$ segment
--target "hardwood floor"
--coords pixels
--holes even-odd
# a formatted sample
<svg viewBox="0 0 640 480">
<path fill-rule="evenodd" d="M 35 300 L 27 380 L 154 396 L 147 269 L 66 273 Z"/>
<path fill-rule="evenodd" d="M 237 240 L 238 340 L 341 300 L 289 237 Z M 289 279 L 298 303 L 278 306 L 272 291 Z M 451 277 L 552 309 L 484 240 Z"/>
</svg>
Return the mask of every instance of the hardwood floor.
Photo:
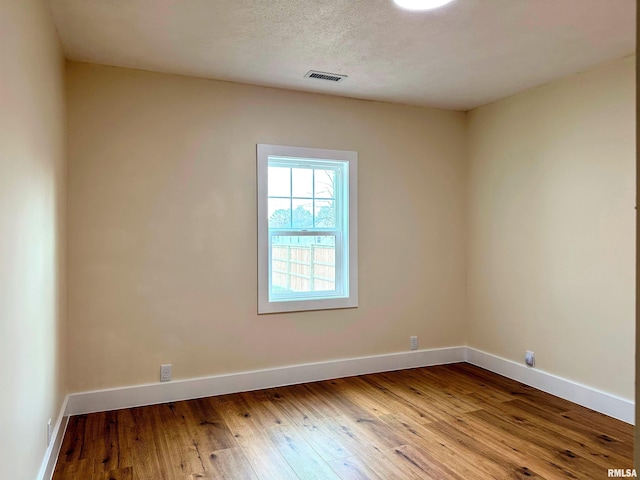
<svg viewBox="0 0 640 480">
<path fill-rule="evenodd" d="M 455 364 L 356 377 L 71 417 L 54 474 L 54 480 L 96 480 L 299 479 L 486 479 L 548 478 L 594 479 L 607 478 L 608 468 L 632 468 L 633 432 L 632 426 L 468 364 Z"/>
</svg>

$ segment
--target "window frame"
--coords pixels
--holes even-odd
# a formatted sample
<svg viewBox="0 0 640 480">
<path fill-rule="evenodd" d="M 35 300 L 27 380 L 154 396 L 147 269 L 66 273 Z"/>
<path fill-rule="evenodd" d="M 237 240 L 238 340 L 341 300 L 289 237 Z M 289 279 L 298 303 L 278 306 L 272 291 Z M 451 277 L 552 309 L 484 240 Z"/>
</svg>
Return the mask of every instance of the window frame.
<svg viewBox="0 0 640 480">
<path fill-rule="evenodd" d="M 357 152 L 353 151 L 324 149 L 264 144 L 257 144 L 257 171 L 258 285 L 258 314 L 350 308 L 358 307 L 357 196 Z M 347 194 L 334 192 L 335 197 L 347 202 L 347 206 L 342 213 L 335 228 L 286 228 L 270 229 L 268 213 L 268 170 L 270 157 L 275 162 L 308 164 L 308 168 L 324 168 L 343 169 L 347 178 L 341 180 L 340 189 L 347 188 Z M 315 292 L 305 292 L 300 294 L 271 296 L 271 249 L 272 236 L 336 236 L 336 290 L 329 294 L 325 291 Z M 338 264 L 342 273 L 338 279 Z M 337 246 L 341 243 L 342 247 L 339 251 Z"/>
</svg>

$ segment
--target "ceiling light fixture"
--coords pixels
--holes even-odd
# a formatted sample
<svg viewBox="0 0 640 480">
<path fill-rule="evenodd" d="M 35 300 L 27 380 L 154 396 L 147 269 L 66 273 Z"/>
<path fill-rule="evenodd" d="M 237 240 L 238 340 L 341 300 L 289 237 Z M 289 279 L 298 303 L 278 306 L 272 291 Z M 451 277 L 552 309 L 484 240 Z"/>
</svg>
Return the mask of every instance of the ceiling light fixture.
<svg viewBox="0 0 640 480">
<path fill-rule="evenodd" d="M 403 8 L 410 10 L 427 10 L 437 8 L 445 5 L 451 2 L 453 0 L 393 0 L 397 5 Z"/>
</svg>

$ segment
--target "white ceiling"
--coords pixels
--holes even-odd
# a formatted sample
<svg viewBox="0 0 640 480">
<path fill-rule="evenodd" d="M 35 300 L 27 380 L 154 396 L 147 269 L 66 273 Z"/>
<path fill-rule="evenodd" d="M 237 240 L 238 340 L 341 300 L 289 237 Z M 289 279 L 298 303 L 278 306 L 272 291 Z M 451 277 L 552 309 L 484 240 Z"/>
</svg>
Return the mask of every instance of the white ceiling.
<svg viewBox="0 0 640 480">
<path fill-rule="evenodd" d="M 463 110 L 468 110 L 611 60 L 635 53 L 635 0 L 458 0 L 440 9 L 418 13 L 401 10 L 390 0 L 50 0 L 53 16 L 68 59 L 80 61 L 345 96 Z M 349 75 L 339 84 L 304 77 L 309 69 Z"/>
</svg>

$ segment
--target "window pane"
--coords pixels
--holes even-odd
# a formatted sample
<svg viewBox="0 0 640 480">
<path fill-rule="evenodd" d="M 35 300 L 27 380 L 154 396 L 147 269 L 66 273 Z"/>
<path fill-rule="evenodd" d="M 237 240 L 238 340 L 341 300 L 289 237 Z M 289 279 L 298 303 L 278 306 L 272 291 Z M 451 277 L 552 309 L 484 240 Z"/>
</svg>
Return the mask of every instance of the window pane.
<svg viewBox="0 0 640 480">
<path fill-rule="evenodd" d="M 269 228 L 289 228 L 291 225 L 291 218 L 290 199 L 279 199 L 269 198 L 268 201 Z"/>
<path fill-rule="evenodd" d="M 313 198 L 313 169 L 307 168 L 292 168 L 292 196 L 294 197 Z"/>
<path fill-rule="evenodd" d="M 292 200 L 292 227 L 304 229 L 305 228 L 313 228 L 313 202 L 310 200 Z"/>
<path fill-rule="evenodd" d="M 336 228 L 336 219 L 335 202 L 332 200 L 315 200 L 315 227 L 320 228 Z"/>
<path fill-rule="evenodd" d="M 271 293 L 276 295 L 291 292 L 307 292 L 334 291 L 336 287 L 335 256 L 335 236 L 273 236 L 271 251 Z"/>
<path fill-rule="evenodd" d="M 315 191 L 315 198 L 335 198 L 335 191 L 334 187 L 335 183 L 335 170 L 315 169 L 314 181 Z"/>
<path fill-rule="evenodd" d="M 291 192 L 290 178 L 291 170 L 290 168 L 282 167 L 276 167 L 268 166 L 268 196 L 289 197 Z"/>
</svg>

